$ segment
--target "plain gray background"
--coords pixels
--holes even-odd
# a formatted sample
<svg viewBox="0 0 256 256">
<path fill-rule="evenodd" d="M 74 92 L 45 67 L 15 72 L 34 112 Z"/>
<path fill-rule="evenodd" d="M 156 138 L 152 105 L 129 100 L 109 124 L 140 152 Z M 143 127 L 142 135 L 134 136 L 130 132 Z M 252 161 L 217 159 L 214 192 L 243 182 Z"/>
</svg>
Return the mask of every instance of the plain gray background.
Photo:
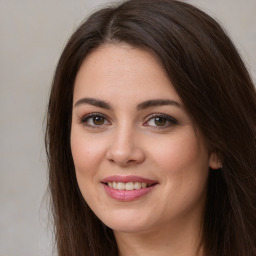
<svg viewBox="0 0 256 256">
<path fill-rule="evenodd" d="M 48 211 L 46 191 L 47 183 L 47 166 L 45 156 L 43 135 L 45 126 L 43 122 L 52 76 L 60 54 L 68 38 L 80 22 L 100 4 L 111 1 L 81 0 L 0 0 L 0 115 L 1 128 L 0 137 L 0 208 L 0 256 L 52 256 L 52 245 L 51 224 L 48 220 Z M 219 20 L 227 30 L 240 52 L 255 81 L 256 81 L 256 0 L 192 0 L 188 2 L 201 7 L 208 13 Z"/>
</svg>

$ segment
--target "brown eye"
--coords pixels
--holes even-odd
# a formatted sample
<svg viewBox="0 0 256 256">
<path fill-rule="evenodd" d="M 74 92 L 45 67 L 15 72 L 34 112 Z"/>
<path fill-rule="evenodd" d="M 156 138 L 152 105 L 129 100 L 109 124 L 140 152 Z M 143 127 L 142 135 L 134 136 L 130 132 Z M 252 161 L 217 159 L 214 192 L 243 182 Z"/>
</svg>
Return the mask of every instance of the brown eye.
<svg viewBox="0 0 256 256">
<path fill-rule="evenodd" d="M 164 118 L 160 117 L 153 118 L 156 119 L 154 121 L 157 126 L 165 126 L 167 122 L 168 121 Z"/>
<path fill-rule="evenodd" d="M 106 117 L 100 114 L 96 113 L 92 113 L 85 116 L 86 117 L 81 118 L 81 123 L 82 123 L 87 126 L 90 127 L 94 128 L 98 128 L 105 127 L 105 126 L 110 124 L 110 123 Z"/>
<path fill-rule="evenodd" d="M 152 127 L 158 129 L 164 129 L 178 124 L 177 120 L 174 118 L 168 115 L 162 114 L 155 114 L 148 117 L 150 118 L 143 124 L 146 126 Z"/>
<path fill-rule="evenodd" d="M 103 125 L 105 120 L 104 117 L 99 116 L 95 116 L 94 118 L 93 116 L 93 124 L 96 125 Z"/>
</svg>

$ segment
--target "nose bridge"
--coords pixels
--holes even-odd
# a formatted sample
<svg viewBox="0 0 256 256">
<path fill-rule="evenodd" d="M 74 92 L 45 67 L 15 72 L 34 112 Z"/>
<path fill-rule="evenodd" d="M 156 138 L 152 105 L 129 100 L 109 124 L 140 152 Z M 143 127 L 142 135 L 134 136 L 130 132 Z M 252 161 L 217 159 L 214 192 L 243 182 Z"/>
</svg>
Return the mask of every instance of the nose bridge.
<svg viewBox="0 0 256 256">
<path fill-rule="evenodd" d="M 117 125 L 113 132 L 112 136 L 111 145 L 109 146 L 108 153 L 108 159 L 111 161 L 116 163 L 120 165 L 128 165 L 132 163 L 139 163 L 144 160 L 144 154 L 142 149 L 138 144 L 138 138 L 136 129 L 131 125 L 133 124 L 128 124 L 124 122 L 124 123 Z"/>
</svg>

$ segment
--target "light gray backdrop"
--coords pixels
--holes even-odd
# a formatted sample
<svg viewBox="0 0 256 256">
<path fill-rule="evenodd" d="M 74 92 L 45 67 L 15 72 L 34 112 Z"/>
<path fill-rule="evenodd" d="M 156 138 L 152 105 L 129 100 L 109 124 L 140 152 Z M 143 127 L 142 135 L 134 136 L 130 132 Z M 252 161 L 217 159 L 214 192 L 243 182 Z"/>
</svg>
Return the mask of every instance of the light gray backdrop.
<svg viewBox="0 0 256 256">
<path fill-rule="evenodd" d="M 52 245 L 51 228 L 47 214 L 48 210 L 46 201 L 44 197 L 47 184 L 46 172 L 47 168 L 45 157 L 43 137 L 43 120 L 52 77 L 59 56 L 67 39 L 84 17 L 94 10 L 98 4 L 107 3 L 111 1 L 89 0 L 0 0 L 0 120 L 1 124 L 0 133 L 0 238 L 0 256 L 52 256 Z M 256 81 L 256 0 L 192 0 L 187 2 L 194 3 L 216 18 L 225 26 L 241 53 L 255 81 Z"/>
</svg>

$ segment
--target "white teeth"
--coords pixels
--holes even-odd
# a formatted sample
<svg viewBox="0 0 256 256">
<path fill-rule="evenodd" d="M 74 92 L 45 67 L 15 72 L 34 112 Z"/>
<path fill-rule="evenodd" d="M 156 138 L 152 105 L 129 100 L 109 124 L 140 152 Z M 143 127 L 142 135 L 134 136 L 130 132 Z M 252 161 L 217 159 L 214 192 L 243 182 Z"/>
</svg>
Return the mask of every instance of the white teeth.
<svg viewBox="0 0 256 256">
<path fill-rule="evenodd" d="M 120 190 L 124 190 L 125 188 L 125 183 L 119 182 L 117 184 L 117 189 Z"/>
<path fill-rule="evenodd" d="M 137 190 L 143 188 L 150 187 L 148 186 L 151 186 L 146 183 L 142 182 L 143 183 L 139 182 L 130 182 L 126 183 L 120 182 L 108 182 L 108 186 L 114 189 L 121 190 L 126 190 L 130 191 L 135 189 Z"/>
<path fill-rule="evenodd" d="M 141 189 L 141 183 L 139 182 L 135 182 L 134 187 L 136 189 Z"/>
<path fill-rule="evenodd" d="M 125 184 L 125 190 L 134 190 L 134 183 L 133 182 L 129 182 Z"/>
</svg>

